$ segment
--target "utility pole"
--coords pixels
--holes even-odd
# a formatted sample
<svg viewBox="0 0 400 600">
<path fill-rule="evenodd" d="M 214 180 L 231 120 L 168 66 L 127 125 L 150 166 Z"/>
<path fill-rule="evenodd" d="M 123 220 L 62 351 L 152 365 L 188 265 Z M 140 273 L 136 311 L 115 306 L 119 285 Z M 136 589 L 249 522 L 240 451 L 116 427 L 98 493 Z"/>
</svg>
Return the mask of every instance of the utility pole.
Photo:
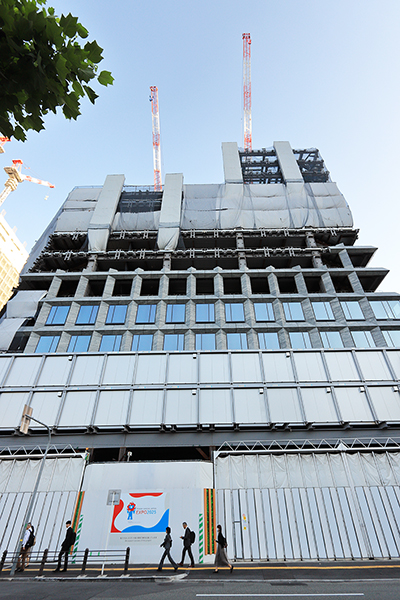
<svg viewBox="0 0 400 600">
<path fill-rule="evenodd" d="M 27 434 L 28 432 L 30 421 L 32 420 L 46 428 L 48 432 L 48 443 L 44 454 L 41 460 L 41 465 L 36 480 L 35 486 L 29 503 L 19 537 L 16 551 L 11 569 L 10 576 L 13 577 L 15 573 L 19 555 L 20 555 L 24 533 L 26 526 L 30 521 L 38 488 L 51 442 L 51 432 L 48 426 L 40 421 L 32 417 L 32 407 L 25 405 L 23 411 L 20 427 L 19 429 L 21 433 Z"/>
</svg>

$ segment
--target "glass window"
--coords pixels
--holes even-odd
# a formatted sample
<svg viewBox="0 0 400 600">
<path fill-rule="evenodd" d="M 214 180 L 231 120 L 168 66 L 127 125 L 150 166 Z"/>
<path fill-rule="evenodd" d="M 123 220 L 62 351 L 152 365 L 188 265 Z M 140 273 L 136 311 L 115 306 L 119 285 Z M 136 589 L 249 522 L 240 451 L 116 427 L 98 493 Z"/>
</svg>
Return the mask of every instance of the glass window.
<svg viewBox="0 0 400 600">
<path fill-rule="evenodd" d="M 400 301 L 395 300 L 393 301 L 371 301 L 370 303 L 376 319 L 400 319 Z"/>
<path fill-rule="evenodd" d="M 166 323 L 185 323 L 185 304 L 168 304 L 166 314 Z"/>
<path fill-rule="evenodd" d="M 196 322 L 200 323 L 203 322 L 214 322 L 215 320 L 214 304 L 196 304 Z"/>
<path fill-rule="evenodd" d="M 133 336 L 131 351 L 152 351 L 153 334 L 137 334 Z"/>
<path fill-rule="evenodd" d="M 179 351 L 184 349 L 184 334 L 165 334 L 164 339 L 164 351 Z"/>
<path fill-rule="evenodd" d="M 45 325 L 64 325 L 69 311 L 70 306 L 52 306 L 48 317 Z"/>
<path fill-rule="evenodd" d="M 275 320 L 274 316 L 273 307 L 272 303 L 255 303 L 254 305 L 256 321 L 260 322 L 271 321 Z"/>
<path fill-rule="evenodd" d="M 126 316 L 127 310 L 127 305 L 110 305 L 108 311 L 106 319 L 106 324 L 124 324 Z"/>
<path fill-rule="evenodd" d="M 310 337 L 308 332 L 289 332 L 290 341 L 292 349 L 301 349 L 312 348 L 311 344 Z"/>
<path fill-rule="evenodd" d="M 60 335 L 56 335 L 54 336 L 41 336 L 35 349 L 35 353 L 46 353 L 55 352 L 57 348 L 60 339 Z"/>
<path fill-rule="evenodd" d="M 196 349 L 201 350 L 215 350 L 216 345 L 215 342 L 215 334 L 196 334 Z M 202 305 L 197 305 L 200 306 Z"/>
<path fill-rule="evenodd" d="M 243 304 L 239 303 L 225 303 L 225 314 L 226 322 L 244 322 L 245 320 L 244 312 L 244 308 Z"/>
<path fill-rule="evenodd" d="M 316 320 L 334 320 L 334 317 L 330 302 L 324 302 L 320 301 L 318 302 L 311 302 L 312 306 L 315 316 Z"/>
<path fill-rule="evenodd" d="M 88 350 L 91 338 L 91 335 L 72 335 L 68 347 L 67 352 L 87 352 Z"/>
<path fill-rule="evenodd" d="M 99 305 L 85 305 L 81 306 L 76 320 L 76 324 L 82 324 L 82 325 L 86 324 L 91 325 L 95 323 L 99 308 Z"/>
<path fill-rule="evenodd" d="M 122 339 L 122 335 L 116 335 L 108 334 L 102 336 L 100 347 L 100 352 L 108 352 L 119 351 L 121 344 Z"/>
<path fill-rule="evenodd" d="M 267 332 L 263 333 L 258 333 L 258 337 L 260 349 L 279 349 L 280 347 L 278 335 L 276 332 Z"/>
<path fill-rule="evenodd" d="M 227 348 L 230 350 L 236 350 L 247 349 L 248 347 L 247 341 L 247 337 L 246 333 L 227 333 Z"/>
<path fill-rule="evenodd" d="M 336 331 L 320 331 L 322 342 L 324 348 L 343 348 L 344 346 L 340 333 Z"/>
<path fill-rule="evenodd" d="M 344 313 L 347 320 L 365 320 L 365 318 L 358 301 L 342 301 L 341 304 Z"/>
<path fill-rule="evenodd" d="M 370 331 L 351 331 L 355 346 L 359 348 L 363 348 L 374 347 L 376 346 Z"/>
<path fill-rule="evenodd" d="M 156 314 L 156 304 L 150 304 L 146 305 L 139 305 L 138 308 L 136 318 L 136 323 L 154 323 Z"/>
<path fill-rule="evenodd" d="M 299 302 L 284 302 L 283 305 L 286 321 L 304 321 L 305 319 L 301 303 Z"/>
<path fill-rule="evenodd" d="M 400 330 L 389 330 L 387 331 L 382 331 L 382 333 L 388 346 L 391 347 L 400 347 Z"/>
</svg>

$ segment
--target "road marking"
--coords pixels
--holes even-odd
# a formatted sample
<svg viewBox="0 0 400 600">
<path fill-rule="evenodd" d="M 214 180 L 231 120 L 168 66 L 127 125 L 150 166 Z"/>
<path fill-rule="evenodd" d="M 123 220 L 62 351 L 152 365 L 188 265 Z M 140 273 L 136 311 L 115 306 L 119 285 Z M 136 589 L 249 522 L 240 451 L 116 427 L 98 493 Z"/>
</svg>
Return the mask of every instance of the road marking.
<svg viewBox="0 0 400 600">
<path fill-rule="evenodd" d="M 307 594 L 196 594 L 197 597 L 248 597 L 246 598 L 255 597 L 271 597 L 275 598 L 280 597 L 337 597 L 343 596 L 345 597 L 356 596 L 364 596 L 364 593 L 331 593 L 333 594 L 325 593 L 311 593 Z"/>
</svg>

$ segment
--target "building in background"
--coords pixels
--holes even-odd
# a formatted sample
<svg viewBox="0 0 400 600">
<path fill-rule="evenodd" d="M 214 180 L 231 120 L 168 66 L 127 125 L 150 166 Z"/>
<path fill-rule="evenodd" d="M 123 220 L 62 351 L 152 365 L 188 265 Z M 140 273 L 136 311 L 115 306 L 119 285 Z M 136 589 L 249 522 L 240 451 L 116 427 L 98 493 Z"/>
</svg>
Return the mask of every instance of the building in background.
<svg viewBox="0 0 400 600">
<path fill-rule="evenodd" d="M 35 417 L 52 428 L 53 446 L 34 516 L 39 548 L 59 548 L 59 523 L 72 516 L 79 531 L 79 548 L 104 548 L 109 533 L 109 547 L 118 550 L 130 545 L 132 562 L 156 561 L 166 523 L 177 536 L 183 519 L 198 533 L 195 552 L 200 562 L 211 560 L 216 517 L 226 531 L 232 555 L 239 559 L 319 559 L 395 557 L 400 555 L 400 396 L 400 295 L 376 291 L 388 270 L 367 266 L 376 248 L 356 245 L 357 235 L 349 208 L 316 149 L 293 150 L 287 142 L 276 142 L 272 148 L 244 152 L 234 143 L 223 143 L 224 184 L 184 185 L 183 174 L 167 174 L 163 191 L 126 185 L 124 175 L 109 175 L 102 187 L 74 188 L 36 245 L 23 272 L 18 293 L 7 305 L 6 317 L 0 325 L 0 430 L 3 510 L 0 516 L 0 549 L 13 548 L 24 513 L 18 506 L 26 506 L 33 484 L 32 466 L 46 445 L 46 431 L 33 425 L 27 438 L 17 432 L 24 404 L 31 405 Z M 107 505 L 110 489 L 118 492 L 119 503 L 114 508 Z"/>
<path fill-rule="evenodd" d="M 11 229 L 4 217 L 5 211 L 0 214 L 0 311 L 11 296 L 13 288 L 18 286 L 19 279 L 19 275 L 28 257 L 28 253 L 25 247 L 18 239 L 16 235 L 16 229 Z"/>
</svg>

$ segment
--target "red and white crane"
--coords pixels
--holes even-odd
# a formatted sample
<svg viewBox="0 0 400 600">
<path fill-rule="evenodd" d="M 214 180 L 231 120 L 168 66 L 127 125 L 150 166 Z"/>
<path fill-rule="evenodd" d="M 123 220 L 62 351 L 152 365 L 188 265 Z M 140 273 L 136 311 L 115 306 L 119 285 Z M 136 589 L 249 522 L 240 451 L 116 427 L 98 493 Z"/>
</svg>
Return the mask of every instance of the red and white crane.
<svg viewBox="0 0 400 600">
<path fill-rule="evenodd" d="M 244 149 L 248 151 L 252 151 L 252 132 L 251 109 L 251 42 L 250 33 L 242 33 L 243 45 L 243 97 L 244 119 Z"/>
<path fill-rule="evenodd" d="M 154 178 L 154 191 L 162 191 L 161 166 L 160 132 L 159 106 L 158 99 L 158 88 L 155 86 L 151 86 L 150 89 L 151 94 L 150 96 L 152 115 L 152 125 L 153 147 Z"/>
<path fill-rule="evenodd" d="M 23 163 L 22 160 L 16 159 L 18 160 L 12 160 L 13 166 L 9 167 L 4 167 L 5 172 L 7 173 L 9 177 L 5 184 L 4 190 L 0 194 L 0 207 L 11 192 L 16 190 L 18 184 L 26 180 L 35 183 L 49 187 L 54 188 L 55 186 L 46 181 L 32 177 L 21 172 Z"/>
<path fill-rule="evenodd" d="M 4 147 L 5 143 L 10 141 L 10 139 L 8 137 L 0 135 L 0 154 L 5 152 Z"/>
</svg>

